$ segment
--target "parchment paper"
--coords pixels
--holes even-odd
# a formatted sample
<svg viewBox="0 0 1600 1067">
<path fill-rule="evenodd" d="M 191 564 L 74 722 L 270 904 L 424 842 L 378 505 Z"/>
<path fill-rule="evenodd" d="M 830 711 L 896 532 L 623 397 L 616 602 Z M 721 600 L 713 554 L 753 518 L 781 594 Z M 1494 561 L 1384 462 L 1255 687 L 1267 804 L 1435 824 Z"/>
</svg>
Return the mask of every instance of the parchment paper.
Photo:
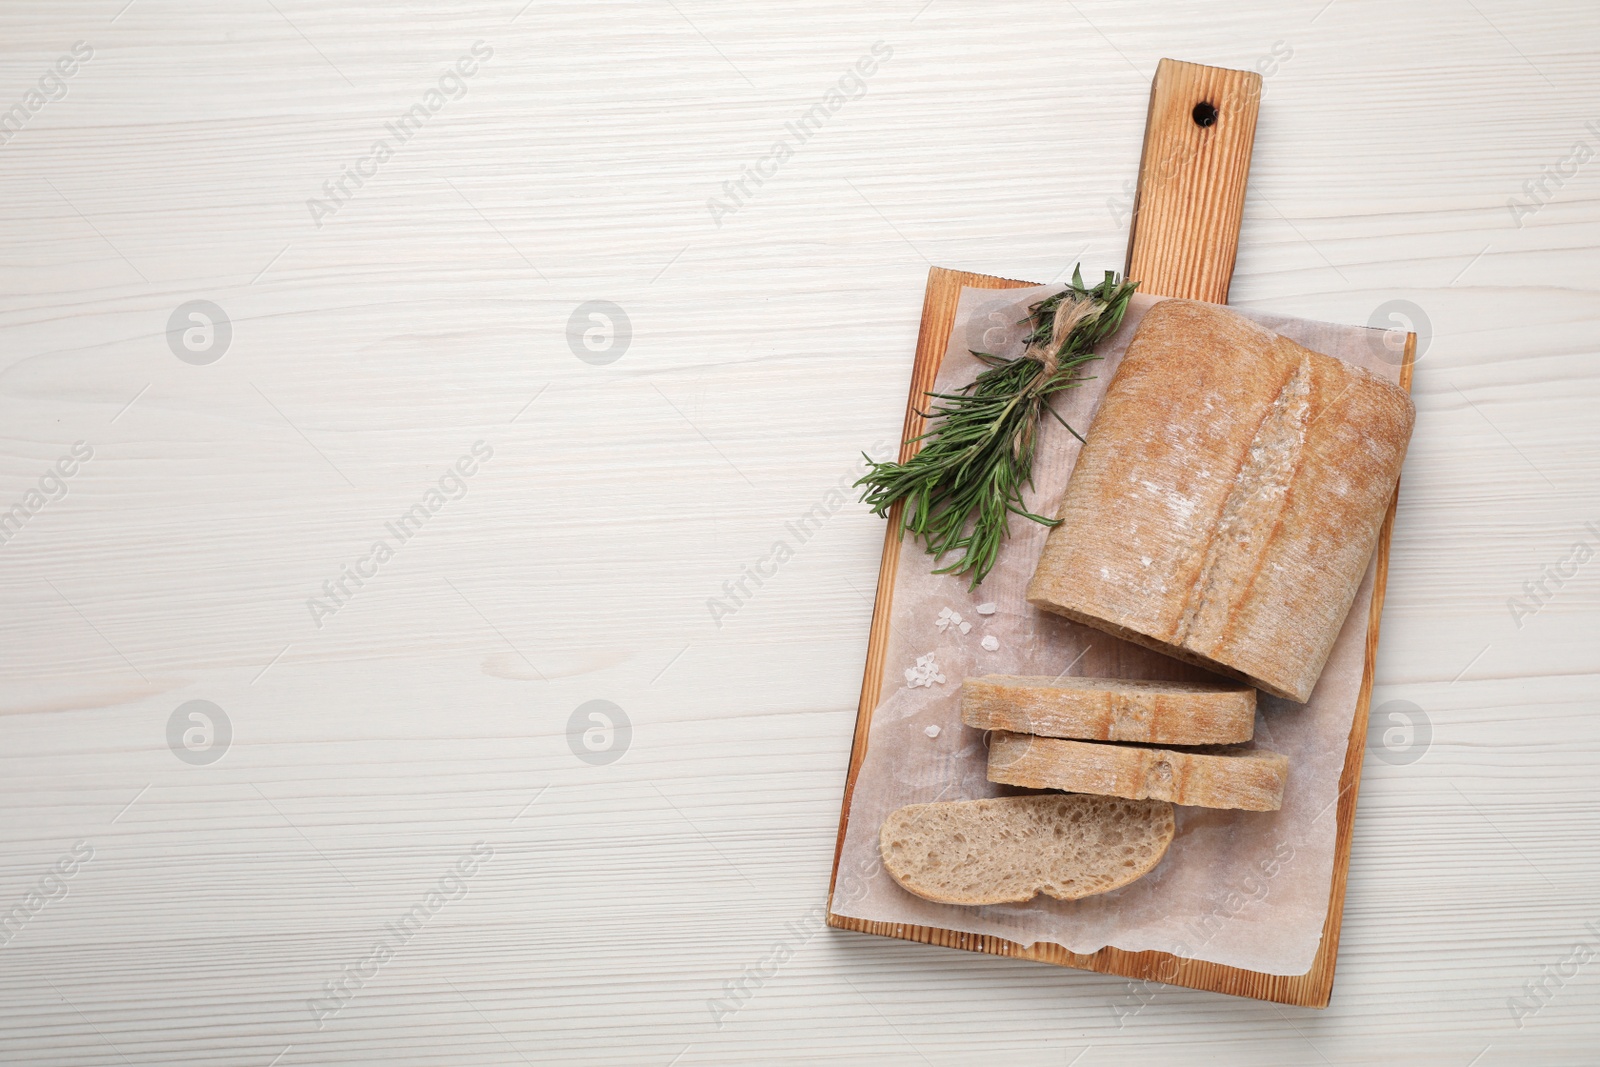
<svg viewBox="0 0 1600 1067">
<path fill-rule="evenodd" d="M 1029 606 L 1023 596 L 1048 531 L 1016 516 L 997 565 L 974 594 L 963 578 L 932 574 L 933 561 L 917 542 L 901 544 L 884 680 L 852 801 L 833 908 L 839 915 L 998 936 L 1026 945 L 1045 940 L 1084 954 L 1109 945 L 1130 951 L 1155 950 L 1278 975 L 1303 975 L 1315 960 L 1328 905 L 1334 853 L 1335 803 L 1362 674 L 1374 568 L 1368 574 L 1308 704 L 1259 695 L 1256 744 L 1289 756 L 1291 770 L 1281 811 L 1256 813 L 1177 806 L 1177 835 L 1165 858 L 1151 874 L 1117 891 L 1068 903 L 1041 895 L 1028 903 L 973 908 L 932 903 L 903 891 L 878 864 L 878 834 L 887 813 L 906 804 L 999 796 L 1023 792 L 987 782 L 985 736 L 959 722 L 960 679 L 983 674 L 1068 675 L 1177 680 L 1207 679 L 1206 672 Z M 982 368 L 969 349 L 1019 356 L 1027 306 L 1062 286 L 1004 290 L 964 289 L 936 389 L 944 392 L 968 383 Z M 1400 350 L 1384 332 L 1239 311 L 1270 330 L 1398 382 Z M 1101 346 L 1102 361 L 1086 368 L 1097 379 L 1057 398 L 1056 409 L 1079 432 L 1085 432 L 1139 320 L 1160 299 L 1135 295 L 1120 331 Z M 1028 506 L 1040 514 L 1055 515 L 1080 446 L 1057 422 L 1045 418 Z M 946 682 L 908 688 L 905 670 L 930 652 Z M 969 633 L 935 627 L 945 606 L 973 625 Z M 986 634 L 998 638 L 999 650 L 986 652 L 979 643 Z M 980 616 L 977 605 L 993 602 L 997 612 Z"/>
</svg>

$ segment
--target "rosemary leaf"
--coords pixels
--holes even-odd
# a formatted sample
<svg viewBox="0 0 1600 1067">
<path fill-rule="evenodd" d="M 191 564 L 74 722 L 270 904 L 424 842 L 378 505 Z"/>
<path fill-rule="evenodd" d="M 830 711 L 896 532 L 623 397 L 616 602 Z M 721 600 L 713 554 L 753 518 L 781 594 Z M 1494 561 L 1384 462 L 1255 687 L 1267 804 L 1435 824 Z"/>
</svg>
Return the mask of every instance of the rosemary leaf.
<svg viewBox="0 0 1600 1067">
<path fill-rule="evenodd" d="M 1021 325 L 1029 326 L 1024 354 L 1011 360 L 980 352 L 971 353 L 988 367 L 971 383 L 954 393 L 928 393 L 932 410 L 921 412 L 932 428 L 911 441 L 922 446 L 908 462 L 872 462 L 856 486 L 864 486 L 861 499 L 882 517 L 900 502 L 900 528 L 913 534 L 938 561 L 957 551 L 960 557 L 934 573 L 970 574 L 975 588 L 994 566 L 1012 514 L 1052 527 L 1059 521 L 1029 512 L 1023 504 L 1023 489 L 1029 488 L 1040 417 L 1046 411 L 1082 439 L 1049 404 L 1053 395 L 1083 384 L 1082 366 L 1098 358 L 1092 350 L 1119 327 L 1137 283 L 1123 283 L 1109 270 L 1100 284 L 1086 289 L 1076 268 L 1069 288 L 1032 305 Z"/>
</svg>

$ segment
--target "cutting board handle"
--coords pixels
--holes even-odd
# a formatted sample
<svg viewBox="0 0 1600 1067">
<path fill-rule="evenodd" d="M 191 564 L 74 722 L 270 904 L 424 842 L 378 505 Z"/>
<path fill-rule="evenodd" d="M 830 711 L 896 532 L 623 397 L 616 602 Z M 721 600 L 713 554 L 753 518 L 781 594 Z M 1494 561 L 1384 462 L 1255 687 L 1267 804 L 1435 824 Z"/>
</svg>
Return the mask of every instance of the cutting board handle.
<svg viewBox="0 0 1600 1067">
<path fill-rule="evenodd" d="M 1130 232 L 1125 274 L 1146 293 L 1226 304 L 1236 259 L 1246 187 L 1263 81 L 1258 73 L 1162 59 L 1153 79 Z"/>
</svg>

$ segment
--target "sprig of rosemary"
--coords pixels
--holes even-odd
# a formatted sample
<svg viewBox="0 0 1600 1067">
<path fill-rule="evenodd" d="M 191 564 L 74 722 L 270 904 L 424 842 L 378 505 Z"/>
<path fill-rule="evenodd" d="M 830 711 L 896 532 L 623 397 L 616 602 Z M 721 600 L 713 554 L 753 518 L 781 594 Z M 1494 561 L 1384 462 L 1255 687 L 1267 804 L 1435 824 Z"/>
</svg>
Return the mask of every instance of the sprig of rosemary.
<svg viewBox="0 0 1600 1067">
<path fill-rule="evenodd" d="M 869 471 L 855 483 L 875 514 L 884 517 L 895 503 L 905 502 L 900 517 L 901 532 L 910 531 L 936 559 L 959 550 L 962 557 L 934 573 L 972 574 L 971 587 L 976 587 L 993 567 L 1013 513 L 1050 527 L 1059 522 L 1033 513 L 1023 505 L 1023 489 L 1030 486 L 1039 419 L 1045 410 L 1083 440 L 1050 406 L 1050 397 L 1090 380 L 1078 374 L 1084 364 L 1096 359 L 1092 349 L 1119 327 L 1137 283 L 1122 283 L 1111 270 L 1094 288 L 1085 288 L 1077 268 L 1067 289 L 1032 305 L 1020 325 L 1030 325 L 1024 354 L 1011 360 L 978 351 L 971 353 L 990 368 L 956 393 L 928 393 L 939 404 L 922 416 L 938 424 L 908 443 L 926 442 L 907 463 L 868 461 Z"/>
</svg>

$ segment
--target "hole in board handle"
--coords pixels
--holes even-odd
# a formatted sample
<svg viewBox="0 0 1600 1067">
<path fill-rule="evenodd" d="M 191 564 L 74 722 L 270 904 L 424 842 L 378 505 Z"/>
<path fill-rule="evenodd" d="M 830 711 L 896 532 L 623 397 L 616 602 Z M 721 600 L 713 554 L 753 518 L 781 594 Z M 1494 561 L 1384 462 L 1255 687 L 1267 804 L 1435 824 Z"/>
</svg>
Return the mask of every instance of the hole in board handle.
<svg viewBox="0 0 1600 1067">
<path fill-rule="evenodd" d="M 1192 112 L 1192 118 L 1195 124 L 1203 128 L 1213 126 L 1218 118 L 1218 109 L 1212 104 L 1206 100 L 1196 104 Z"/>
</svg>

